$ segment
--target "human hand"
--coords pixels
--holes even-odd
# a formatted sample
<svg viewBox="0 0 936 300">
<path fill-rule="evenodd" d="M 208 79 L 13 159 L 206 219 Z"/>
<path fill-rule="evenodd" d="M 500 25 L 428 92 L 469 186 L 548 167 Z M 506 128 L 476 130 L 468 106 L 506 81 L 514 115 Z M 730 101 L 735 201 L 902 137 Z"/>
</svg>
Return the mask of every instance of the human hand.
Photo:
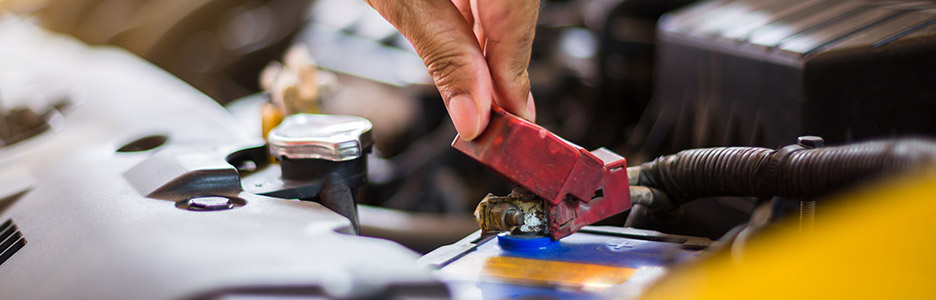
<svg viewBox="0 0 936 300">
<path fill-rule="evenodd" d="M 487 126 L 492 102 L 510 112 L 527 120 L 535 121 L 535 110 L 527 71 L 539 6 L 539 0 L 365 0 L 404 35 L 413 45 L 417 53 L 424 61 L 443 99 L 454 124 L 462 139 L 471 140 L 478 136 Z"/>
</svg>

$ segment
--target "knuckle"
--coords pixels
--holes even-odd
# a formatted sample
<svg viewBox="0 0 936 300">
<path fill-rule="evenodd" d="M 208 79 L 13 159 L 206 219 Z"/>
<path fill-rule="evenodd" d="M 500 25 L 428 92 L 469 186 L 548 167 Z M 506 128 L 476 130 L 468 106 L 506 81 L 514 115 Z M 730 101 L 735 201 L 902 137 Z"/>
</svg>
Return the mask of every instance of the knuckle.
<svg viewBox="0 0 936 300">
<path fill-rule="evenodd" d="M 469 66 L 469 60 L 466 54 L 456 50 L 439 50 L 431 52 L 434 53 L 426 56 L 425 61 L 427 68 L 437 87 L 443 92 L 455 92 L 453 91 L 444 91 L 442 90 L 451 88 L 452 84 L 462 79 L 462 72 Z"/>
<path fill-rule="evenodd" d="M 518 84 L 523 85 L 528 87 L 530 85 L 528 69 L 526 64 L 522 62 L 518 62 L 517 65 L 512 68 L 514 70 L 514 74 L 512 74 L 514 79 Z"/>
<path fill-rule="evenodd" d="M 495 83 L 495 90 L 504 97 L 501 99 L 501 105 L 511 108 L 515 108 L 526 103 L 527 95 L 530 90 L 530 84 L 528 72 L 525 68 L 514 69 L 512 68 L 499 80 L 500 84 Z"/>
</svg>

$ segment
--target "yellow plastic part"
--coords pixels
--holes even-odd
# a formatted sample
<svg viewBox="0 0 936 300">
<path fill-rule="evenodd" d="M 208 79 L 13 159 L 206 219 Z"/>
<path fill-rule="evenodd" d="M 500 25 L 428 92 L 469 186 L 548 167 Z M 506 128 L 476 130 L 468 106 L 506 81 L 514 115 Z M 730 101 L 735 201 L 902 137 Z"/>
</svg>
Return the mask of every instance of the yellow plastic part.
<svg viewBox="0 0 936 300">
<path fill-rule="evenodd" d="M 740 257 L 722 253 L 700 263 L 676 270 L 648 290 L 645 299 L 936 299 L 936 198 L 936 174 L 930 172 L 882 184 L 830 199 L 834 207 L 828 212 L 822 204 L 816 218 L 814 232 L 800 233 L 795 224 L 788 224 L 780 229 L 750 241 Z"/>
<path fill-rule="evenodd" d="M 284 117 L 281 111 L 273 104 L 269 102 L 265 102 L 262 107 L 261 112 L 261 117 L 262 135 L 265 140 L 267 138 L 270 131 L 281 123 Z"/>
</svg>

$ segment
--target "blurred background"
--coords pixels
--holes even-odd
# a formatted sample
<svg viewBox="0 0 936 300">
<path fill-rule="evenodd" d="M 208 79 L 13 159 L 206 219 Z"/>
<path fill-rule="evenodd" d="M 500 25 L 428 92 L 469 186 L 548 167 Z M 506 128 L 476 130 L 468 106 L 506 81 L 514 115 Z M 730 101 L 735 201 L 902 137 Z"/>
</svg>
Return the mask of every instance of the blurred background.
<svg viewBox="0 0 936 300">
<path fill-rule="evenodd" d="M 76 37 L 89 45 L 117 45 L 174 74 L 244 118 L 245 122 L 259 122 L 257 100 L 262 98 L 259 74 L 271 61 L 281 61 L 286 50 L 295 43 L 305 44 L 317 67 L 329 75 L 323 81 L 327 91 L 318 102 L 321 113 L 362 115 L 375 123 L 376 155 L 371 158 L 370 182 L 357 199 L 376 208 L 362 208 L 361 217 L 364 234 L 383 235 L 423 252 L 459 239 L 478 228 L 470 214 L 485 193 L 507 194 L 512 186 L 449 147 L 455 134 L 441 100 L 423 64 L 406 39 L 363 1 L 333 0 L 245 0 L 159 0 L 17 0 L 0 2 L 2 8 L 31 18 L 45 28 Z M 538 123 L 585 148 L 608 147 L 620 152 L 650 98 L 655 24 L 661 14 L 692 1 L 543 1 L 530 68 L 534 96 L 538 104 Z"/>
<path fill-rule="evenodd" d="M 931 71 L 922 75 L 913 71 L 933 64 L 925 54 L 933 43 L 932 3 L 908 1 L 712 1 L 689 10 L 677 10 L 696 1 L 682 0 L 543 0 L 529 69 L 533 95 L 537 102 L 537 123 L 585 149 L 606 147 L 625 156 L 631 166 L 686 148 L 731 145 L 778 147 L 795 143 L 797 135 L 820 134 L 832 145 L 878 137 L 931 134 L 936 126 L 930 117 L 912 115 L 933 111 Z M 260 109 L 276 88 L 261 88 L 261 71 L 275 61 L 282 61 L 290 46 L 302 43 L 319 72 L 314 84 L 320 92 L 314 110 L 324 113 L 360 115 L 373 121 L 376 146 L 369 164 L 368 183 L 358 195 L 363 234 L 392 238 L 421 253 L 452 242 L 478 229 L 470 213 L 486 193 L 507 194 L 512 186 L 450 147 L 455 132 L 437 91 L 408 41 L 362 0 L 0 0 L 0 8 L 27 17 L 47 29 L 76 37 L 87 44 L 116 46 L 136 54 L 184 80 L 229 109 L 260 136 Z M 666 228 L 666 232 L 717 239 L 734 226 L 747 221 L 755 206 L 749 199 L 702 199 L 681 207 L 682 219 Z M 853 70 L 875 60 L 898 69 Z M 676 11 L 681 17 L 660 27 L 661 15 Z M 853 88 L 863 82 L 877 82 L 868 92 Z M 913 40 L 916 48 L 899 48 L 901 42 Z M 623 224 L 623 217 L 608 219 L 605 224 Z M 854 79 L 836 81 L 843 74 L 854 74 Z M 881 108 L 897 99 L 903 104 Z"/>
</svg>

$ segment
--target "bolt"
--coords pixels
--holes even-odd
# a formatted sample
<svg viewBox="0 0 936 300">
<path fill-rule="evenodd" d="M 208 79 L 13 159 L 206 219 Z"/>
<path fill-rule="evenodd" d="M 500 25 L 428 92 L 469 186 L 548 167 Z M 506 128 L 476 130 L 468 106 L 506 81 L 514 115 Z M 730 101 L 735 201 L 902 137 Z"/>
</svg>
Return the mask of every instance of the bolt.
<svg viewBox="0 0 936 300">
<path fill-rule="evenodd" d="M 258 167 L 257 163 L 251 160 L 247 160 L 240 162 L 236 165 L 236 169 L 240 172 L 251 172 L 256 171 Z"/>
<path fill-rule="evenodd" d="M 504 215 L 504 224 L 510 227 L 519 226 L 524 225 L 523 218 L 523 212 L 516 209 L 511 208 L 506 211 Z"/>
<path fill-rule="evenodd" d="M 216 196 L 200 196 L 189 199 L 189 203 L 188 210 L 204 211 L 208 211 L 223 210 L 233 208 L 234 205 L 230 199 L 226 197 Z"/>
<path fill-rule="evenodd" d="M 806 148 L 818 148 L 824 146 L 824 139 L 820 137 L 816 136 L 801 136 L 797 138 L 797 144 Z"/>
</svg>

